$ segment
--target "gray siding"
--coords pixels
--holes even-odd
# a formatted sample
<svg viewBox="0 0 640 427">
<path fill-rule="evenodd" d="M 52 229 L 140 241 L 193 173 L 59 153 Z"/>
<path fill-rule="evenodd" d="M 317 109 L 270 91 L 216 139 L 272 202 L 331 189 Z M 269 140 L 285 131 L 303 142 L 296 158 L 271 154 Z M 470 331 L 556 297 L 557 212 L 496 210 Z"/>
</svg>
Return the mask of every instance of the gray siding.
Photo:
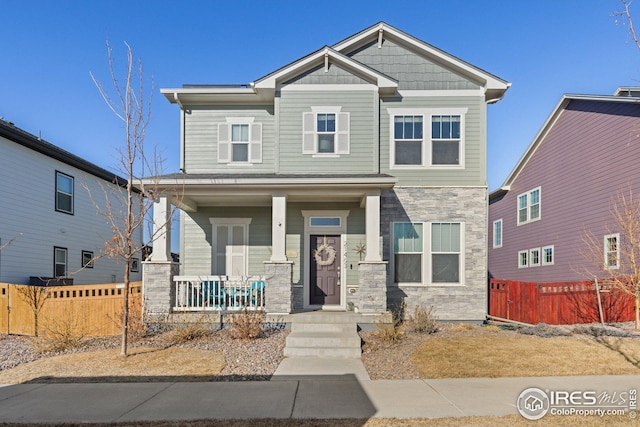
<svg viewBox="0 0 640 427">
<path fill-rule="evenodd" d="M 378 101 L 377 94 L 372 87 L 372 91 L 282 91 L 279 103 L 279 128 L 280 172 L 285 173 L 366 173 L 377 172 L 377 121 Z M 337 157 L 315 157 L 302 153 L 302 133 L 303 112 L 311 111 L 311 106 L 342 106 L 341 112 L 350 112 L 350 154 Z"/>
<path fill-rule="evenodd" d="M 399 178 L 399 185 L 446 186 L 471 186 L 486 185 L 486 105 L 482 96 L 472 97 L 441 96 L 436 97 L 405 97 L 385 98 L 381 99 L 380 118 L 380 135 L 381 143 L 380 162 L 381 172 L 390 174 Z M 390 154 L 391 144 L 389 108 L 468 108 L 465 118 L 465 169 L 437 169 L 433 168 L 405 169 L 390 168 Z M 430 137 L 430 123 L 425 123 L 424 137 Z"/>
<path fill-rule="evenodd" d="M 335 64 L 331 63 L 327 72 L 325 72 L 324 65 L 317 67 L 290 80 L 285 83 L 286 85 L 291 84 L 367 84 L 367 81 L 342 68 Z"/>
<path fill-rule="evenodd" d="M 585 280 L 593 278 L 584 270 L 591 265 L 581 252 L 585 230 L 591 230 L 601 243 L 608 227 L 611 233 L 623 233 L 612 220 L 610 211 L 612 200 L 620 190 L 640 191 L 640 178 L 637 173 L 637 166 L 640 162 L 640 146 L 637 131 L 640 127 L 640 106 L 609 102 L 573 100 L 563 112 L 511 186 L 510 190 L 502 199 L 490 204 L 489 237 L 493 232 L 493 221 L 503 218 L 503 247 L 489 250 L 489 273 L 491 277 L 514 280 L 542 282 Z M 517 196 L 536 187 L 541 187 L 541 220 L 517 226 Z M 555 263 L 551 265 L 518 269 L 518 251 L 541 247 L 554 244 Z"/>
<path fill-rule="evenodd" d="M 272 106 L 237 106 L 215 107 L 185 107 L 185 150 L 184 154 L 185 168 L 186 173 L 261 173 L 274 171 L 275 120 Z M 262 163 L 250 165 L 234 166 L 218 163 L 218 124 L 225 123 L 227 117 L 255 117 L 255 123 L 262 123 Z"/>
<path fill-rule="evenodd" d="M 28 283 L 30 276 L 52 277 L 54 273 L 53 254 L 55 246 L 68 248 L 68 271 L 76 284 L 111 283 L 113 275 L 120 282 L 124 277 L 124 266 L 114 259 L 104 258 L 97 260 L 92 269 L 82 269 L 82 250 L 92 251 L 96 257 L 104 252 L 104 241 L 112 237 L 111 227 L 103 217 L 97 214 L 97 209 L 89 195 L 89 190 L 96 202 L 104 204 L 105 192 L 116 207 L 118 202 L 112 191 L 118 192 L 119 188 L 78 169 L 0 137 L 0 177 L 4 184 L 0 193 L 5 202 L 0 205 L 0 245 L 15 237 L 15 241 L 0 252 L 0 282 L 19 283 Z M 74 215 L 55 211 L 55 174 L 56 170 L 74 177 Z M 141 280 L 141 272 L 132 274 L 132 280 Z M 142 230 L 138 230 L 137 241 L 142 242 Z"/>
<path fill-rule="evenodd" d="M 400 90 L 408 90 L 477 89 L 479 85 L 452 71 L 389 40 L 385 39 L 380 50 L 377 45 L 377 40 L 347 55 L 354 59 L 388 76 L 398 80 Z"/>
</svg>

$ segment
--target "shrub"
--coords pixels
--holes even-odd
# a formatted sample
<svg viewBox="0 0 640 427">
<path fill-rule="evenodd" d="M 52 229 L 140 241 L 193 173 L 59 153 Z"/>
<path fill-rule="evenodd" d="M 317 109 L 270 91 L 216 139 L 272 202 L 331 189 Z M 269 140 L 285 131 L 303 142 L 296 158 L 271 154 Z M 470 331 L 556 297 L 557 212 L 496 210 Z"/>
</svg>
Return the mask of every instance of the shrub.
<svg viewBox="0 0 640 427">
<path fill-rule="evenodd" d="M 142 308 L 142 301 L 134 298 L 129 298 L 128 323 L 127 334 L 128 332 L 128 338 L 134 340 L 145 337 L 147 333 L 146 326 L 143 321 Z M 123 311 L 122 309 L 113 317 L 109 316 L 109 317 L 120 331 L 122 328 L 122 323 Z"/>
<path fill-rule="evenodd" d="M 70 302 L 67 310 L 61 315 L 51 318 L 45 318 L 44 327 L 44 333 L 38 344 L 38 350 L 45 352 L 57 352 L 79 347 L 83 340 L 87 334 L 86 325 L 86 316 L 84 312 L 77 309 L 73 302 Z"/>
<path fill-rule="evenodd" d="M 406 306 L 404 300 L 403 300 L 399 307 L 392 311 L 391 316 L 391 323 L 388 323 L 383 320 L 380 320 L 375 323 L 373 335 L 379 340 L 389 344 L 393 344 L 399 341 L 404 335 L 404 324 L 403 320 Z"/>
<path fill-rule="evenodd" d="M 180 344 L 200 338 L 208 334 L 210 331 L 206 316 L 198 315 L 193 318 L 190 316 L 184 316 L 182 321 L 173 324 L 171 329 L 168 335 L 169 345 L 173 345 Z"/>
<path fill-rule="evenodd" d="M 407 323 L 408 329 L 413 332 L 429 334 L 436 332 L 438 330 L 437 319 L 434 313 L 434 307 L 432 306 L 427 310 L 426 308 L 418 304 L 414 309 L 413 313 L 409 317 Z"/>
<path fill-rule="evenodd" d="M 519 328 L 518 331 L 519 333 L 527 335 L 533 335 L 545 338 L 561 336 L 567 336 L 572 334 L 569 331 L 561 327 L 548 325 L 543 323 L 536 324 L 538 325 Z"/>
<path fill-rule="evenodd" d="M 581 334 L 590 335 L 596 337 L 606 336 L 615 337 L 636 337 L 639 335 L 631 331 L 625 330 L 610 326 L 592 325 L 580 325 L 573 328 L 574 333 Z"/>
<path fill-rule="evenodd" d="M 228 332 L 231 337 L 235 339 L 248 340 L 254 339 L 263 335 L 263 327 L 265 319 L 265 313 L 261 310 L 249 310 L 245 308 L 237 314 L 233 314 L 231 317 L 231 321 L 230 328 Z"/>
<path fill-rule="evenodd" d="M 453 332 L 463 332 L 472 330 L 476 329 L 476 325 L 469 323 L 458 323 L 453 325 L 452 325 L 450 329 Z"/>
</svg>

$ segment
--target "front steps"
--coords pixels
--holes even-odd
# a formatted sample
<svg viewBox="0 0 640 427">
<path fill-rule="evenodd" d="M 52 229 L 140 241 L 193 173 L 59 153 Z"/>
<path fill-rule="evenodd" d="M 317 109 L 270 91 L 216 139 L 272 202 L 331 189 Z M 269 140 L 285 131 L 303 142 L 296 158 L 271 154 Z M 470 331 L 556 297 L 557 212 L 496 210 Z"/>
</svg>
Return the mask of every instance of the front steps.
<svg viewBox="0 0 640 427">
<path fill-rule="evenodd" d="M 318 312 L 299 313 L 291 316 L 291 333 L 287 336 L 284 351 L 285 357 L 315 357 L 338 358 L 361 358 L 361 339 L 357 332 L 357 317 L 349 313 L 339 312 Z"/>
</svg>

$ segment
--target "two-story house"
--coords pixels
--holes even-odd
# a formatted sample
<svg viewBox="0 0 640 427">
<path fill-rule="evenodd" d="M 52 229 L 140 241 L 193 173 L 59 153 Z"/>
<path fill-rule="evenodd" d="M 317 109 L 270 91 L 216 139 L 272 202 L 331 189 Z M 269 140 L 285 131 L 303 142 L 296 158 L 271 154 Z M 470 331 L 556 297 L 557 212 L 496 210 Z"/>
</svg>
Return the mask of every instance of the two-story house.
<svg viewBox="0 0 640 427">
<path fill-rule="evenodd" d="M 233 286 L 219 293 L 233 277 L 257 276 L 250 286 L 263 285 L 266 309 L 270 313 L 325 309 L 380 313 L 404 300 L 409 312 L 418 304 L 435 307 L 439 319 L 475 321 L 485 320 L 487 297 L 486 281 L 487 267 L 486 105 L 500 100 L 511 84 L 384 23 L 378 23 L 332 46 L 326 46 L 247 85 L 191 85 L 160 90 L 169 102 L 179 105 L 181 172 L 158 178 L 162 186 L 181 189 L 180 212 L 180 268 L 170 262 L 167 239 L 155 243 L 151 260 L 145 263 L 144 294 L 151 314 L 193 308 L 202 295 L 202 285 L 217 296 L 211 307 L 229 307 Z M 171 200 L 158 200 L 155 213 L 162 224 Z"/>
<path fill-rule="evenodd" d="M 612 209 L 620 192 L 626 193 L 640 191 L 640 178 L 637 172 L 640 155 L 638 132 L 640 128 L 640 88 L 621 87 L 612 96 L 567 94 L 563 96 L 502 186 L 490 194 L 489 225 L 492 238 L 489 253 L 489 278 L 541 283 L 591 280 L 605 269 L 616 271 L 621 268 L 620 248 L 627 237 L 613 216 Z M 593 260 L 587 243 L 589 235 L 595 237 L 601 246 L 602 260 Z"/>
<path fill-rule="evenodd" d="M 103 217 L 99 215 L 95 202 L 105 201 L 105 195 L 117 202 L 111 195 L 123 190 L 126 181 L 112 173 L 23 130 L 4 120 L 0 120 L 0 176 L 5 184 L 0 192 L 3 202 L 0 206 L 0 282 L 19 284 L 42 283 L 43 279 L 58 278 L 67 283 L 82 284 L 111 283 L 123 280 L 124 268 L 114 259 L 100 257 L 104 251 L 105 239 L 111 239 L 113 235 L 110 223 Z M 141 280 L 142 268 L 139 260 L 133 266 L 132 280 Z M 141 232 L 138 241 L 142 242 Z"/>
</svg>

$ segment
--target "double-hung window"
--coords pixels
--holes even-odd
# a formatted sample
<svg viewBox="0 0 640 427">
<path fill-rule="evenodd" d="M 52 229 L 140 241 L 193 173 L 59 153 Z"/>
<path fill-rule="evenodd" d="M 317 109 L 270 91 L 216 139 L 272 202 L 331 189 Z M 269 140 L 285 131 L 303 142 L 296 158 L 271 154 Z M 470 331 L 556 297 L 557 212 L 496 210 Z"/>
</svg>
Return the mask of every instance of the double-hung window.
<svg viewBox="0 0 640 427">
<path fill-rule="evenodd" d="M 58 247 L 54 247 L 54 277 L 67 277 L 68 256 L 68 252 L 67 248 Z"/>
<path fill-rule="evenodd" d="M 74 178 L 61 172 L 56 171 L 56 194 L 55 207 L 56 211 L 72 214 L 74 213 Z"/>
<path fill-rule="evenodd" d="M 517 199 L 518 207 L 518 225 L 525 224 L 534 221 L 539 220 L 541 216 L 541 188 L 539 187 L 519 195 Z"/>
<path fill-rule="evenodd" d="M 460 115 L 435 115 L 431 117 L 432 123 L 432 130 L 431 165 L 460 165 Z"/>
<path fill-rule="evenodd" d="M 393 224 L 394 267 L 395 267 L 394 279 L 396 283 L 422 283 L 422 276 L 423 254 L 424 247 L 423 242 L 423 223 L 412 223 L 400 222 Z"/>
<path fill-rule="evenodd" d="M 262 123 L 255 123 L 253 117 L 240 117 L 234 118 L 228 117 L 226 122 L 218 124 L 218 162 L 233 165 L 249 165 L 262 162 Z"/>
<path fill-rule="evenodd" d="M 310 112 L 303 112 L 303 154 L 311 154 L 319 157 L 326 156 L 335 156 L 350 153 L 350 114 L 347 112 L 342 112 L 341 107 L 312 107 Z"/>
<path fill-rule="evenodd" d="M 605 267 L 608 269 L 618 269 L 620 266 L 620 252 L 619 247 L 620 239 L 620 235 L 616 233 L 604 236 L 604 257 Z"/>
<path fill-rule="evenodd" d="M 395 283 L 404 284 L 459 284 L 463 283 L 461 276 L 464 270 L 462 252 L 464 238 L 462 223 L 423 223 L 397 222 L 393 225 L 393 275 Z"/>
<path fill-rule="evenodd" d="M 465 155 L 464 134 L 465 115 L 468 109 L 462 108 L 391 108 L 387 110 L 390 115 L 390 168 L 403 168 L 407 169 L 416 168 L 463 168 Z"/>
<path fill-rule="evenodd" d="M 528 257 L 529 253 L 528 250 L 518 251 L 518 268 L 527 268 L 528 266 Z"/>
<path fill-rule="evenodd" d="M 433 223 L 431 229 L 432 276 L 432 283 L 458 283 L 460 279 L 461 234 L 461 223 Z"/>
<path fill-rule="evenodd" d="M 421 165 L 423 160 L 422 152 L 423 148 L 423 116 L 419 115 L 399 115 L 394 117 L 394 135 L 395 165 Z"/>
<path fill-rule="evenodd" d="M 553 265 L 554 263 L 554 247 L 555 246 L 552 245 L 548 246 L 542 247 L 542 264 L 543 266 L 548 265 Z"/>
<path fill-rule="evenodd" d="M 502 231 L 502 219 L 500 219 L 493 222 L 493 248 L 498 248 L 502 247 L 502 238 L 503 240 Z"/>
</svg>

